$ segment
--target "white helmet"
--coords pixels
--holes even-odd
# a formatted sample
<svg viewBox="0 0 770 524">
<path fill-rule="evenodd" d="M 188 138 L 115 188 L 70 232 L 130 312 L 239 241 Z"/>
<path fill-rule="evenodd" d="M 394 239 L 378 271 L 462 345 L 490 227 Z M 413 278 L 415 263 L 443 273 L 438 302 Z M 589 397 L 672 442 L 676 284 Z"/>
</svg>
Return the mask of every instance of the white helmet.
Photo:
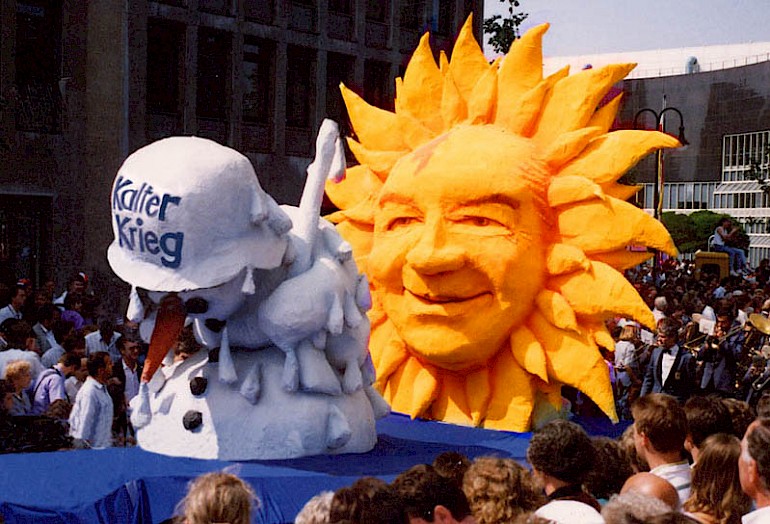
<svg viewBox="0 0 770 524">
<path fill-rule="evenodd" d="M 108 262 L 120 278 L 136 287 L 169 292 L 212 287 L 232 279 L 244 268 L 273 268 L 279 266 L 286 250 L 291 221 L 270 196 L 262 190 L 250 161 L 240 153 L 210 140 L 194 137 L 171 137 L 149 144 L 130 155 L 119 170 L 111 191 L 111 218 L 115 238 L 108 250 Z"/>
</svg>

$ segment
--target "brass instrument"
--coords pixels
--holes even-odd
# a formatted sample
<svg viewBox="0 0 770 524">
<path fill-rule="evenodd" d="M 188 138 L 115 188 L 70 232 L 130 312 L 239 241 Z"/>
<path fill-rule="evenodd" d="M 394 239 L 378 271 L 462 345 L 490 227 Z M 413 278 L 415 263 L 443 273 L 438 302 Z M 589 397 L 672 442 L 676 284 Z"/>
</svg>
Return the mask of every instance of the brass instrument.
<svg viewBox="0 0 770 524">
<path fill-rule="evenodd" d="M 739 325 L 732 328 L 725 334 L 719 337 L 714 337 L 714 335 L 704 334 L 701 335 L 682 346 L 689 351 L 696 353 L 700 350 L 701 345 L 710 338 L 712 338 L 712 344 L 718 345 L 745 328 Z"/>
<path fill-rule="evenodd" d="M 770 382 L 770 373 L 763 372 L 757 379 L 755 379 L 751 386 L 754 391 L 758 392 L 764 390 Z"/>
</svg>

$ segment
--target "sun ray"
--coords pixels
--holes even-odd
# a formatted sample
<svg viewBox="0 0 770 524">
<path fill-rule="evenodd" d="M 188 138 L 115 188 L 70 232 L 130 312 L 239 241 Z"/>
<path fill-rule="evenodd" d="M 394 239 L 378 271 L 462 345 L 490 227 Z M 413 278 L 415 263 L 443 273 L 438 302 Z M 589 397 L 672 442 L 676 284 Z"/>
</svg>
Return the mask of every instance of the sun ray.
<svg viewBox="0 0 770 524">
<path fill-rule="evenodd" d="M 586 177 L 599 184 L 615 181 L 647 154 L 658 149 L 679 147 L 681 145 L 676 138 L 666 134 L 654 131 L 632 130 L 619 130 L 604 135 L 592 141 L 580 155 L 561 169 L 559 176 L 575 175 Z"/>
<path fill-rule="evenodd" d="M 566 244 L 558 243 L 548 246 L 546 253 L 546 269 L 550 275 L 559 275 L 568 274 L 580 270 L 586 271 L 590 270 L 590 262 L 586 255 L 580 248 Z"/>
<path fill-rule="evenodd" d="M 526 326 L 514 331 L 511 337 L 511 350 L 515 359 L 521 367 L 531 374 L 538 376 L 542 381 L 547 382 L 549 381 L 547 370 L 546 356 L 542 346 L 531 331 Z"/>
<path fill-rule="evenodd" d="M 549 205 L 554 208 L 579 202 L 598 198 L 604 200 L 604 193 L 599 185 L 583 177 L 573 176 L 555 178 L 549 186 L 547 196 Z"/>
<path fill-rule="evenodd" d="M 663 224 L 629 203 L 611 197 L 604 199 L 596 199 L 560 208 L 557 212 L 557 221 L 562 241 L 580 248 L 587 254 L 610 251 L 632 245 L 645 245 L 676 256 L 677 250 L 668 232 Z M 586 224 L 592 224 L 589 229 Z"/>
<path fill-rule="evenodd" d="M 552 277 L 547 283 L 548 288 L 556 290 L 563 296 L 577 314 L 591 317 L 598 320 L 603 320 L 615 314 L 621 314 L 638 320 L 649 327 L 654 327 L 654 321 L 652 313 L 635 289 L 623 275 L 611 267 L 601 262 L 591 262 L 592 272 L 578 272 L 562 276 Z"/>
<path fill-rule="evenodd" d="M 614 399 L 610 382 L 608 368 L 595 344 L 584 335 L 580 335 L 573 332 L 562 330 L 553 325 L 536 311 L 531 317 L 528 325 L 535 335 L 543 344 L 549 363 L 548 371 L 550 376 L 558 382 L 569 385 L 584 392 L 613 420 L 617 420 L 614 405 Z"/>
<path fill-rule="evenodd" d="M 389 402 L 394 410 L 405 413 L 414 418 L 424 415 L 428 411 L 438 392 L 440 386 L 433 368 L 425 365 L 413 357 L 409 357 L 404 365 L 398 368 L 389 379 L 385 389 L 386 395 L 385 400 Z"/>
<path fill-rule="evenodd" d="M 602 129 L 603 133 L 607 133 L 611 128 L 614 122 L 622 100 L 624 95 L 619 94 L 597 110 L 588 122 L 587 127 L 598 127 Z"/>
</svg>

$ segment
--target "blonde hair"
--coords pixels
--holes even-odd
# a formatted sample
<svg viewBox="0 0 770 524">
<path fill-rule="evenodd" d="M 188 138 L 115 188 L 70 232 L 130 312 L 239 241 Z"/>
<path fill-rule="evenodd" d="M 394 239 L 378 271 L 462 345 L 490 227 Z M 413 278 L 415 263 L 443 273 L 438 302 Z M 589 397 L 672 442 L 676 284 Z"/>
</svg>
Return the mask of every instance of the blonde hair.
<svg viewBox="0 0 770 524">
<path fill-rule="evenodd" d="M 12 383 L 16 387 L 15 385 L 18 379 L 25 373 L 31 376 L 32 372 L 32 366 L 28 361 L 22 360 L 15 360 L 10 362 L 6 365 L 4 378 Z"/>
<path fill-rule="evenodd" d="M 623 327 L 618 340 L 627 341 L 635 341 L 637 338 L 637 329 L 635 325 L 631 324 L 628 324 Z"/>
<path fill-rule="evenodd" d="M 695 513 L 704 513 L 713 517 L 717 524 L 740 524 L 742 515 L 751 509 L 751 501 L 741 488 L 738 469 L 738 459 L 741 453 L 741 444 L 737 437 L 723 433 L 710 436 L 704 442 L 697 462 L 694 466 L 692 478 L 692 489 L 690 497 L 683 506 L 685 510 Z"/>
<path fill-rule="evenodd" d="M 199 476 L 190 483 L 187 494 L 179 505 L 186 524 L 249 524 L 251 520 L 251 509 L 259 507 L 259 502 L 253 490 L 246 482 L 234 475 L 222 472 L 214 472 Z"/>
<path fill-rule="evenodd" d="M 545 501 L 531 476 L 529 471 L 512 459 L 488 457 L 480 457 L 473 462 L 465 474 L 463 482 L 463 490 L 468 500 L 472 513 L 478 524 L 493 524 L 501 522 L 510 522 L 519 515 L 536 509 L 545 503 Z"/>
<path fill-rule="evenodd" d="M 309 500 L 295 518 L 294 524 L 325 524 L 330 522 L 330 513 L 332 501 L 335 492 L 329 491 L 325 491 L 315 496 Z"/>
</svg>

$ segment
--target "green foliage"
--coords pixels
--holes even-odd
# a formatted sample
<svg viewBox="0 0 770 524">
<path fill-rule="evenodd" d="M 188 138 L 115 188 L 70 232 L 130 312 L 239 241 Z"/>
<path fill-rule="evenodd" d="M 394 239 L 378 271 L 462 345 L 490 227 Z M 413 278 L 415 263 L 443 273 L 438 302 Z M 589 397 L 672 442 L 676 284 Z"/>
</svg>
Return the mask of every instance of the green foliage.
<svg viewBox="0 0 770 524">
<path fill-rule="evenodd" d="M 708 239 L 714 232 L 720 219 L 724 217 L 730 218 L 734 225 L 740 226 L 739 222 L 729 215 L 716 213 L 708 210 L 698 210 L 688 215 L 665 212 L 662 217 L 662 222 L 668 230 L 680 253 L 688 253 L 707 249 Z M 741 230 L 738 243 L 741 247 L 748 246 L 748 236 Z"/>
<path fill-rule="evenodd" d="M 508 16 L 504 18 L 500 15 L 495 15 L 484 20 L 483 25 L 483 29 L 484 33 L 490 35 L 488 42 L 497 53 L 507 53 L 510 47 L 515 40 L 520 37 L 519 31 L 519 27 L 523 21 L 527 18 L 528 14 L 521 12 L 514 12 L 515 8 L 519 8 L 520 4 L 519 0 L 500 0 L 500 3 L 508 3 Z"/>
</svg>

